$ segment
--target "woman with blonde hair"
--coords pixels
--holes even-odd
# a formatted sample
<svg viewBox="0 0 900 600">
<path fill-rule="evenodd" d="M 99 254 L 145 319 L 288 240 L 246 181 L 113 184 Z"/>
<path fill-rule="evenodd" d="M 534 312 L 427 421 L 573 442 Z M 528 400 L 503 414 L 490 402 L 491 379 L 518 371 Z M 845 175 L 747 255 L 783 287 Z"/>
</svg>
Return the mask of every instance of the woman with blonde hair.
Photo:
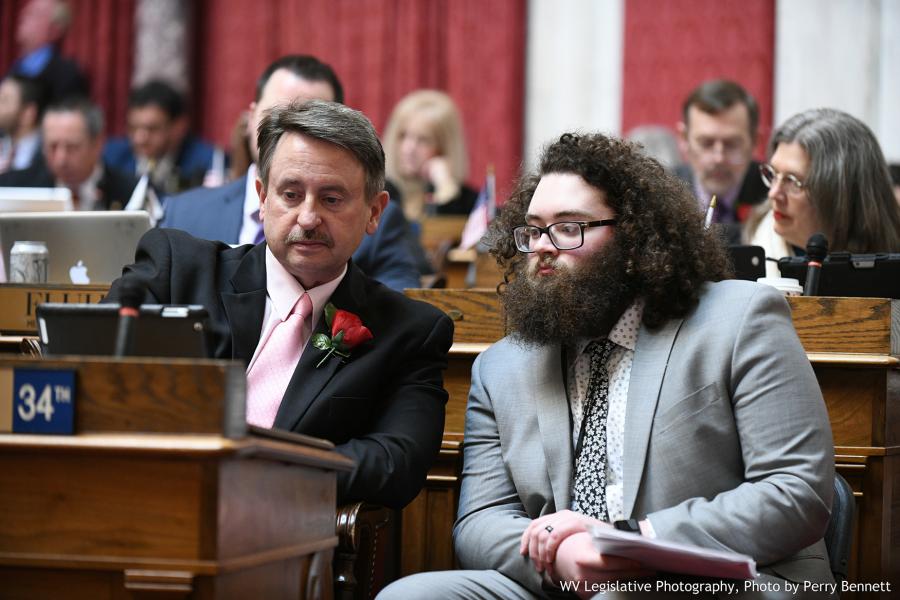
<svg viewBox="0 0 900 600">
<path fill-rule="evenodd" d="M 857 253 L 900 252 L 900 209 L 893 195 L 888 168 L 883 153 L 873 133 L 863 122 L 848 114 L 834 109 L 812 109 L 793 116 L 775 131 L 769 145 L 769 162 L 760 166 L 762 179 L 769 189 L 770 208 L 755 228 L 748 232 L 749 244 L 763 246 L 768 258 L 776 259 L 803 253 L 808 239 L 813 233 L 822 232 L 829 242 L 829 250 Z M 776 263 L 767 263 L 767 275 L 779 276 Z"/>
<path fill-rule="evenodd" d="M 467 214 L 472 209 L 478 193 L 465 185 L 468 164 L 462 124 L 457 108 L 448 94 L 435 90 L 418 90 L 407 95 L 397 104 L 386 126 L 384 137 L 387 179 L 399 189 L 405 214 L 408 220 L 416 223 L 429 214 Z"/>
</svg>

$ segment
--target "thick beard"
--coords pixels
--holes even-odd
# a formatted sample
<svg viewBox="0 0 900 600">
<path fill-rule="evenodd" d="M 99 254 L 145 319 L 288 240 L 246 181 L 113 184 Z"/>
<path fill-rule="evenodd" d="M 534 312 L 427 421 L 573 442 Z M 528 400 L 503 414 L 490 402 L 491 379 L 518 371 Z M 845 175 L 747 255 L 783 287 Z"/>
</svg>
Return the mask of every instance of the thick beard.
<svg viewBox="0 0 900 600">
<path fill-rule="evenodd" d="M 627 275 L 625 258 L 614 243 L 606 246 L 578 267 L 571 269 L 556 262 L 554 275 L 541 276 L 529 271 L 531 262 L 526 259 L 521 260 L 515 269 L 515 276 L 501 296 L 510 332 L 519 341 L 532 345 L 570 344 L 579 338 L 594 338 L 607 335 L 625 310 L 636 298 L 636 286 Z M 542 264 L 555 264 L 551 256 Z"/>
</svg>

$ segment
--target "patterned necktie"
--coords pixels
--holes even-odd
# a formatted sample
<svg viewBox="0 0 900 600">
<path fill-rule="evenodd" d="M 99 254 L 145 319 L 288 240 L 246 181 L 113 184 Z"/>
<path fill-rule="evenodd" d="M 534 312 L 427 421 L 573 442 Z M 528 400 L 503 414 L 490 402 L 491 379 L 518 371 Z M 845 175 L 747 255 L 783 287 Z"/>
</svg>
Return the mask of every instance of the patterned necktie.
<svg viewBox="0 0 900 600">
<path fill-rule="evenodd" d="M 273 424 L 283 397 L 301 355 L 307 336 L 306 320 L 312 315 L 312 303 L 308 294 L 304 293 L 298 300 L 287 319 L 276 325 L 265 342 L 247 376 L 247 399 L 246 414 L 248 424 L 271 428 Z"/>
<path fill-rule="evenodd" d="M 581 430 L 580 446 L 575 465 L 574 502 L 576 511 L 603 521 L 609 521 L 606 500 L 606 475 L 607 461 L 606 422 L 608 411 L 608 383 L 607 362 L 615 344 L 608 340 L 591 342 L 586 351 L 590 353 L 591 373 Z"/>
</svg>

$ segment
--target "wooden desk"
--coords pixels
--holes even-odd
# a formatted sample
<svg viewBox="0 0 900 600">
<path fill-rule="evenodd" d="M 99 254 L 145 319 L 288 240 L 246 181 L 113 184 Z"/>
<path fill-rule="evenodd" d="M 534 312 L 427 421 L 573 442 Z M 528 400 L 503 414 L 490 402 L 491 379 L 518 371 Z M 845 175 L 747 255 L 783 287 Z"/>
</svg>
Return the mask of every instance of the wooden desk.
<svg viewBox="0 0 900 600">
<path fill-rule="evenodd" d="M 894 518 L 900 499 L 900 302 L 882 299 L 850 298 L 795 298 L 790 298 L 795 328 L 814 368 L 826 402 L 833 432 L 836 468 L 852 484 L 858 504 L 850 573 L 850 581 L 877 582 L 900 574 L 900 522 Z M 454 568 L 451 531 L 458 503 L 458 482 L 450 473 L 458 473 L 471 365 L 478 354 L 503 335 L 503 320 L 499 300 L 492 290 L 406 290 L 408 296 L 429 302 L 448 313 L 455 321 L 456 331 L 445 379 L 449 397 L 441 461 L 418 498 L 404 513 L 404 550 L 400 565 L 403 573 Z M 449 496 L 448 486 L 455 491 L 453 507 L 446 507 L 441 503 Z M 419 536 L 407 536 L 408 527 L 420 532 Z M 438 547 L 445 550 L 428 553 L 426 549 Z"/>
<path fill-rule="evenodd" d="M 447 243 L 454 245 L 458 244 L 468 218 L 468 215 L 436 215 L 423 218 L 420 223 L 420 243 L 427 252 L 432 252 L 440 246 Z"/>
<path fill-rule="evenodd" d="M 243 367 L 227 361 L 74 359 L 40 360 L 2 358 L 0 368 L 64 368 L 76 370 L 76 436 L 0 435 L 0 596 L 20 598 L 178 598 L 209 599 L 331 597 L 330 554 L 337 541 L 335 534 L 336 469 L 351 469 L 352 461 L 334 452 L 327 441 L 296 437 L 297 443 L 248 435 L 243 418 Z"/>
<path fill-rule="evenodd" d="M 503 274 L 500 270 L 494 258 L 490 254 L 477 252 L 474 248 L 465 250 L 458 248 L 451 248 L 447 254 L 444 269 L 447 280 L 446 288 L 454 289 L 477 288 L 484 288 L 494 290 L 503 280 Z"/>
</svg>

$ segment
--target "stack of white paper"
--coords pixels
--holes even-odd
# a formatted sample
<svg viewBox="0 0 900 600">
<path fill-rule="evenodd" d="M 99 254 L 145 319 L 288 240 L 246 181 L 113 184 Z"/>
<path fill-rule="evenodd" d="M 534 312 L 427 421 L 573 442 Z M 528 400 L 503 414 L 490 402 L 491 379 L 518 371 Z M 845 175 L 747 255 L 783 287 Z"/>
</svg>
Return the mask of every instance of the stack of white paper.
<svg viewBox="0 0 900 600">
<path fill-rule="evenodd" d="M 639 561 L 646 569 L 701 576 L 734 579 L 754 579 L 757 575 L 755 562 L 751 557 L 733 552 L 713 550 L 690 545 L 649 538 L 633 533 L 621 531 L 610 527 L 591 526 L 590 531 L 595 545 L 601 553 L 618 556 Z"/>
</svg>

